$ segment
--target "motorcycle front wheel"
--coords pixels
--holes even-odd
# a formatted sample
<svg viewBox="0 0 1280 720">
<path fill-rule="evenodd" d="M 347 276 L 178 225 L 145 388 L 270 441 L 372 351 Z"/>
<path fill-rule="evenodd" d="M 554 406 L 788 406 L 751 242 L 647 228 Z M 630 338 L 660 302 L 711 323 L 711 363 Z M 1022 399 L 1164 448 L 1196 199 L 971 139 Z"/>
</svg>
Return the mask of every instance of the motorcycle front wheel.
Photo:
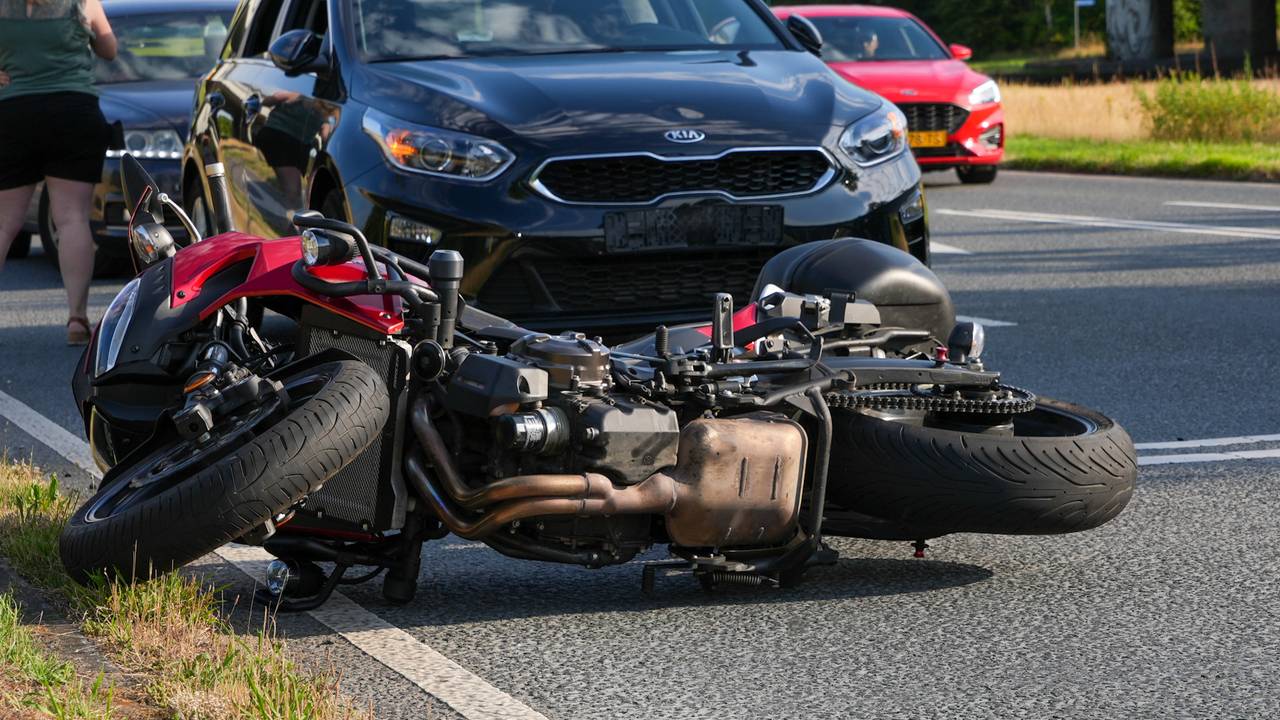
<svg viewBox="0 0 1280 720">
<path fill-rule="evenodd" d="M 71 517 L 60 538 L 60 556 L 71 578 L 85 584 L 95 573 L 130 582 L 173 571 L 258 527 L 318 489 L 373 442 L 389 417 L 389 399 L 384 382 L 364 363 L 341 360 L 307 368 L 280 379 L 287 391 L 287 407 L 262 402 L 224 420 L 202 441 L 176 439 L 150 451 L 105 485 Z"/>
<path fill-rule="evenodd" d="M 834 441 L 830 461 L 828 499 L 864 521 L 839 534 L 863 537 L 925 539 L 960 532 L 1007 534 L 1057 534 L 1092 529 L 1114 518 L 1132 498 L 1136 476 L 1136 455 L 1132 441 L 1121 425 L 1088 408 L 1040 397 L 1032 411 L 1014 416 L 1012 431 L 982 432 L 980 428 L 955 429 L 888 420 L 852 411 L 837 410 L 833 414 Z"/>
</svg>

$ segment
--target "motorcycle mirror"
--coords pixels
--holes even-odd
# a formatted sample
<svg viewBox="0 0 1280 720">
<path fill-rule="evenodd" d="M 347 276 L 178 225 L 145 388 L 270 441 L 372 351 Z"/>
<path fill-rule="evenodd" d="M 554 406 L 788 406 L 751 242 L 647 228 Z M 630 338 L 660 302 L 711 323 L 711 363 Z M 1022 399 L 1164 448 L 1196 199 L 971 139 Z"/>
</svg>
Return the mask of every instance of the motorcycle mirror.
<svg viewBox="0 0 1280 720">
<path fill-rule="evenodd" d="M 137 159 L 127 152 L 122 159 L 122 174 L 123 194 L 126 206 L 130 211 L 131 223 L 142 212 L 148 213 L 152 221 L 159 224 L 164 223 L 163 208 L 158 199 L 160 193 L 157 183 Z"/>
</svg>

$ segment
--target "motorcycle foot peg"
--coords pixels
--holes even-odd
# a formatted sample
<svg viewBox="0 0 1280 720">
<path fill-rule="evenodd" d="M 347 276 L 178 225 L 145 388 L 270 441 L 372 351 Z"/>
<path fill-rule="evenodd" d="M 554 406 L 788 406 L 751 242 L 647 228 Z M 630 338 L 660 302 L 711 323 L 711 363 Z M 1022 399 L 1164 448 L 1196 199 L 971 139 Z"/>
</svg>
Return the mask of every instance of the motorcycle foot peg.
<svg viewBox="0 0 1280 720">
<path fill-rule="evenodd" d="M 925 558 L 925 550 L 930 547 L 925 540 L 920 539 L 911 544 L 914 549 L 913 557 L 918 558 Z"/>
</svg>

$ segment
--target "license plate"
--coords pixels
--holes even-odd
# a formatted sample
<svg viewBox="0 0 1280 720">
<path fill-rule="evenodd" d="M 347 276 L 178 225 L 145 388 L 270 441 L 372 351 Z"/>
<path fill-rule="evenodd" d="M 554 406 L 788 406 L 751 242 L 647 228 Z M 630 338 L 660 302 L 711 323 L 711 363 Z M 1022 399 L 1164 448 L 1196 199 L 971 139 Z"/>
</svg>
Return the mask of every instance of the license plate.
<svg viewBox="0 0 1280 720">
<path fill-rule="evenodd" d="M 944 131 L 911 131 L 909 134 L 909 144 L 913 147 L 944 147 L 947 143 L 947 133 Z"/>
<path fill-rule="evenodd" d="M 781 244 L 783 237 L 783 210 L 781 206 L 763 205 L 701 205 L 676 208 L 652 209 L 606 213 L 604 227 L 607 252 L 613 253 L 642 252 L 675 248 L 772 246 Z"/>
</svg>

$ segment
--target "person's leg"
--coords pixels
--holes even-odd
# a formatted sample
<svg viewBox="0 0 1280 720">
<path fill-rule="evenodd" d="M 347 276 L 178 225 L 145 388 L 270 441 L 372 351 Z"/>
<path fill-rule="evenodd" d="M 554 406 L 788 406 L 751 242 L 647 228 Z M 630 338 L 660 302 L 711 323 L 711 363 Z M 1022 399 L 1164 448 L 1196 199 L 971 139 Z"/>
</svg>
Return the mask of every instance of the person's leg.
<svg viewBox="0 0 1280 720">
<path fill-rule="evenodd" d="M 58 232 L 58 246 L 59 262 L 67 295 L 71 317 L 87 317 L 87 295 L 94 268 L 95 249 L 89 223 L 89 217 L 94 185 L 90 183 L 49 177 L 45 179 L 49 195 L 51 216 Z"/>
<path fill-rule="evenodd" d="M 36 185 L 26 185 L 15 188 L 0 191 L 0 270 L 3 270 L 11 243 L 24 226 L 29 205 Z"/>
</svg>

